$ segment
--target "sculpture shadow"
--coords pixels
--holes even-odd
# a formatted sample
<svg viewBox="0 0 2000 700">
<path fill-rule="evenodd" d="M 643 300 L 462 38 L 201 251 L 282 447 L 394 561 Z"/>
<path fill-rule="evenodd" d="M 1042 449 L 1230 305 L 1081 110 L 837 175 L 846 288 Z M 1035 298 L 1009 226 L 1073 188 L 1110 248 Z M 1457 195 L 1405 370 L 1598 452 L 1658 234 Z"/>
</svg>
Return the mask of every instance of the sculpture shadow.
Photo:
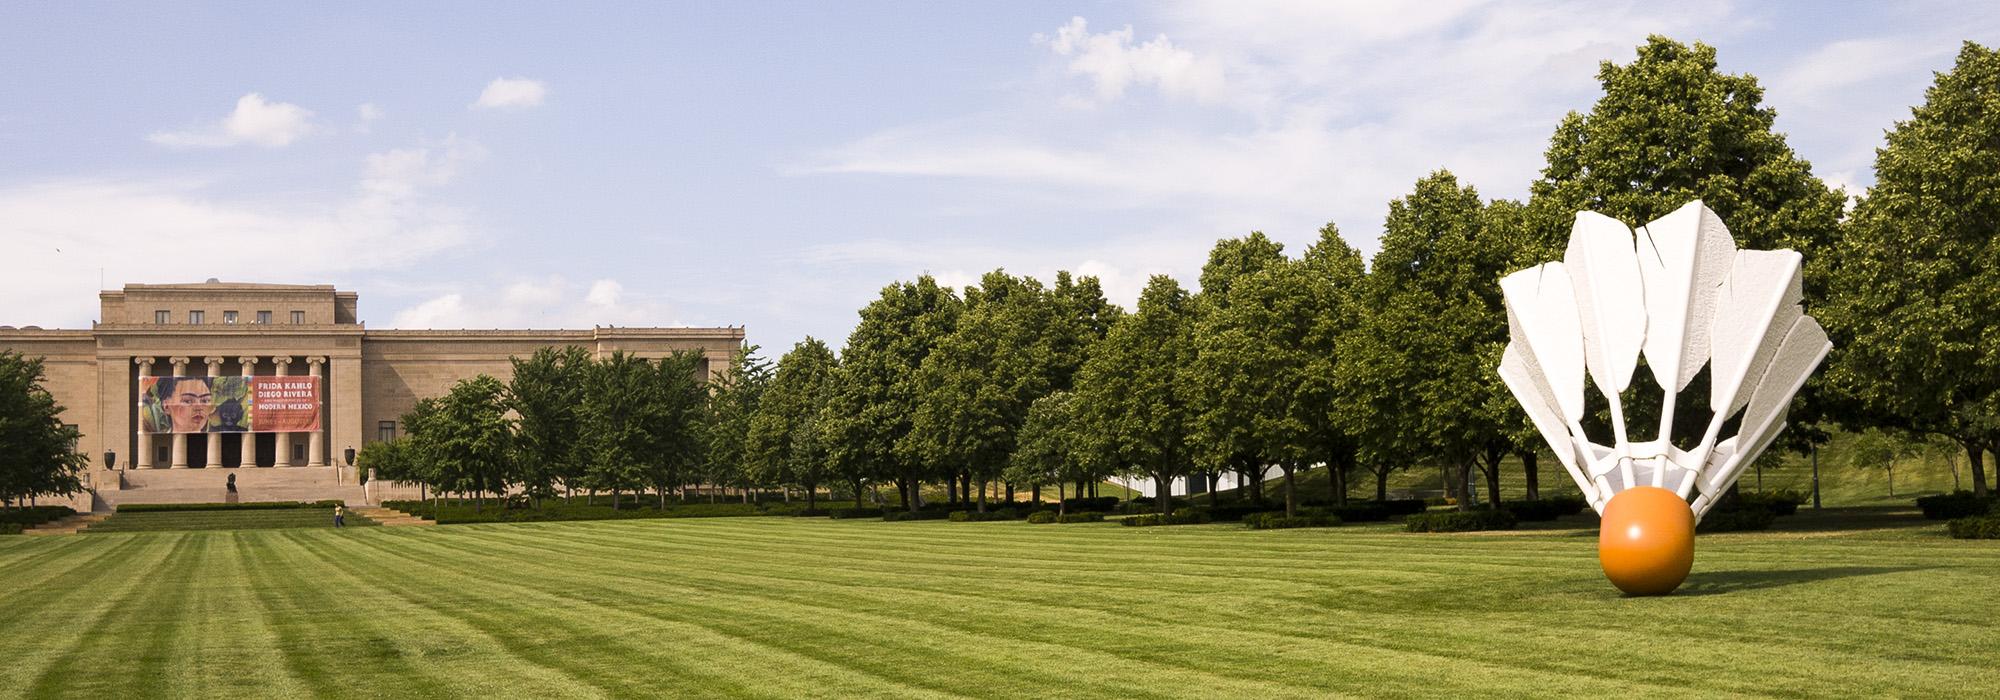
<svg viewBox="0 0 2000 700">
<path fill-rule="evenodd" d="M 1692 574 L 1674 596 L 1697 596 L 1726 594 L 1735 592 L 1776 588 L 1797 584 L 1845 578 L 1922 570 L 1934 567 L 1910 566 L 1840 566 L 1805 569 L 1711 571 Z"/>
</svg>

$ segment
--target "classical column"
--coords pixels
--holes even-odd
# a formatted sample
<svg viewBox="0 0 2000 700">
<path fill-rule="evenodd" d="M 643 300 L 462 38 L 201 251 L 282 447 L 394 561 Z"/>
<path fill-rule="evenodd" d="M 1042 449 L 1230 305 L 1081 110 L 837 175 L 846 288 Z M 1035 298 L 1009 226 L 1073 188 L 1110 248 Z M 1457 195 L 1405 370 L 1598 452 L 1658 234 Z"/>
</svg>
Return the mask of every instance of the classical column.
<svg viewBox="0 0 2000 700">
<path fill-rule="evenodd" d="M 137 454 L 128 460 L 129 468 L 152 468 L 156 466 L 153 459 L 152 435 L 146 431 L 144 412 L 140 412 L 136 435 L 137 441 Z M 140 384 L 143 390 L 143 378 L 152 377 L 152 366 L 155 360 L 151 357 L 134 357 L 134 361 L 138 366 L 138 376 L 142 378 Z"/>
<path fill-rule="evenodd" d="M 287 432 L 273 432 L 275 445 L 274 450 L 274 467 L 292 467 L 290 454 L 291 434 Z M 292 360 L 289 356 L 274 356 L 272 360 L 274 364 L 274 376 L 284 376 L 288 374 L 288 366 Z"/>
<path fill-rule="evenodd" d="M 206 435 L 206 449 L 205 468 L 222 468 L 222 433 L 211 433 Z M 208 367 L 207 375 L 210 379 L 221 376 L 221 366 L 225 359 L 216 355 L 203 358 Z"/>
<path fill-rule="evenodd" d="M 246 431 L 241 434 L 240 467 L 256 467 L 255 432 Z M 245 356 L 237 358 L 240 364 L 239 375 L 247 377 L 253 376 L 258 360 L 257 356 Z M 255 428 L 254 424 L 249 427 Z"/>
<path fill-rule="evenodd" d="M 307 466 L 314 467 L 325 467 L 324 456 L 324 441 L 325 415 L 320 415 L 320 428 L 309 433 Z M 318 356 L 309 356 L 307 360 L 309 367 L 309 376 L 316 378 L 323 378 L 323 368 L 326 358 Z M 319 391 L 323 392 L 325 387 L 321 387 Z M 322 405 L 320 413 L 324 413 Z"/>
<path fill-rule="evenodd" d="M 187 455 L 187 433 L 174 432 L 173 437 L 171 461 L 170 468 L 188 468 Z M 182 356 L 170 357 L 174 377 L 180 377 L 185 376 L 189 358 Z"/>
</svg>

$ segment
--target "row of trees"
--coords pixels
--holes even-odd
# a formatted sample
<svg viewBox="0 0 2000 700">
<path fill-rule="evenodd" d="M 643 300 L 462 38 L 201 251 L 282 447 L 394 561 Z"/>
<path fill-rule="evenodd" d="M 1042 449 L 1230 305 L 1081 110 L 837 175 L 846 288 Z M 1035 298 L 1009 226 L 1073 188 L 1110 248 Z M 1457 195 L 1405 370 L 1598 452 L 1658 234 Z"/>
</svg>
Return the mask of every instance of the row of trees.
<svg viewBox="0 0 2000 700">
<path fill-rule="evenodd" d="M 1261 233 L 1218 242 L 1202 269 L 1197 293 L 1166 276 L 1152 277 L 1130 314 L 1107 301 L 1096 280 L 1060 272 L 1051 283 L 996 270 L 960 291 L 925 277 L 884 287 L 839 351 L 809 337 L 772 363 L 746 347 L 707 387 L 699 383 L 700 356 L 592 358 L 579 349 L 550 349 L 517 362 L 510 382 L 478 377 L 421 404 L 405 419 L 409 437 L 363 453 L 384 475 L 477 494 L 517 486 L 539 499 L 564 489 L 669 494 L 689 484 L 800 488 L 810 500 L 830 484 L 854 496 L 889 486 L 914 510 L 928 484 L 984 509 L 990 484 L 1059 491 L 1121 473 L 1152 477 L 1163 496 L 1174 478 L 1240 472 L 1258 498 L 1267 466 L 1284 473 L 1287 509 L 1298 506 L 1297 474 L 1326 468 L 1331 500 L 1342 500 L 1357 475 L 1373 476 L 1378 499 L 1392 470 L 1422 463 L 1443 469 L 1445 488 L 1468 503 L 1481 476 L 1488 501 L 1499 500 L 1500 468 L 1512 456 L 1525 470 L 1529 497 L 1539 496 L 1540 441 L 1494 372 L 1508 336 L 1497 280 L 1506 273 L 1560 257 L 1574 211 L 1592 210 L 1629 222 L 1647 222 L 1698 198 L 1720 214 L 1743 247 L 1798 249 L 1806 258 L 1806 303 L 1835 337 L 1835 356 L 1792 407 L 1791 447 L 1810 450 L 1834 426 L 1949 438 L 1968 454 L 1974 490 L 1986 493 L 1983 453 L 2000 447 L 2000 246 L 2000 54 L 1970 42 L 1878 154 L 1877 182 L 1848 215 L 1846 195 L 1825 185 L 1784 141 L 1754 77 L 1720 72 L 1713 48 L 1652 37 L 1628 64 L 1601 67 L 1602 98 L 1560 123 L 1526 201 L 1490 200 L 1442 169 L 1390 204 L 1378 252 L 1367 265 L 1331 224 L 1296 258 Z M 1624 401 L 1637 440 L 1660 421 L 1635 394 L 1658 388 L 1638 381 Z M 1602 416 L 1585 430 L 1609 433 Z"/>
<path fill-rule="evenodd" d="M 44 364 L 41 358 L 24 356 L 12 351 L 0 350 L 0 505 L 18 507 L 30 504 L 37 498 L 75 494 L 83 489 L 82 472 L 89 464 L 89 458 L 76 450 L 79 430 L 61 421 L 63 409 L 46 389 Z"/>
</svg>

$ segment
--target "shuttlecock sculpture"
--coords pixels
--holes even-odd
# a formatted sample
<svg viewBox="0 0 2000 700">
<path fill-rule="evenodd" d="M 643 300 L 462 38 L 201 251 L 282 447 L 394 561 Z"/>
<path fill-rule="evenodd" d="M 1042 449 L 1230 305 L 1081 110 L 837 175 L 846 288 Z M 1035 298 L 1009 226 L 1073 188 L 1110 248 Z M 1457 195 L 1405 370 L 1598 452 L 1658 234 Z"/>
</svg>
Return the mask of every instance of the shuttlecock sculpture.
<svg viewBox="0 0 2000 700">
<path fill-rule="evenodd" d="M 1563 260 L 1512 273 L 1501 280 L 1511 337 L 1497 371 L 1603 522 L 1599 556 L 1613 582 L 1629 593 L 1665 593 L 1680 585 L 1692 563 L 1693 527 L 1783 429 L 1788 404 L 1832 347 L 1825 332 L 1801 307 L 1801 256 L 1792 250 L 1738 250 L 1724 222 L 1698 200 L 1636 230 L 1595 212 L 1579 212 Z M 1651 380 L 1664 391 L 1654 439 L 1632 442 L 1621 397 L 1632 382 Z M 1678 396 L 1707 366 L 1710 420 L 1699 437 L 1672 435 Z M 1584 433 L 1586 380 L 1608 400 L 1612 445 L 1593 442 Z M 1642 355 L 1650 377 L 1635 377 Z M 1732 436 L 1723 429 L 1738 415 Z"/>
</svg>

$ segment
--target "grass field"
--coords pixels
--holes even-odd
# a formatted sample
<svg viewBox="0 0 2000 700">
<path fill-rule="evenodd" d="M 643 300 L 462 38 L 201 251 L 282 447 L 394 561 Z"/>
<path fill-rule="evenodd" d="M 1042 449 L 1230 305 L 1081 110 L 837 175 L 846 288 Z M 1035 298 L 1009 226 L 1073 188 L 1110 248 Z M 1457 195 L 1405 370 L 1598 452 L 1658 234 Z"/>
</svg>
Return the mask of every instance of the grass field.
<svg viewBox="0 0 2000 700">
<path fill-rule="evenodd" d="M 332 508 L 290 508 L 289 509 L 137 512 L 117 512 L 107 519 L 91 526 L 87 532 L 92 533 L 161 531 L 172 530 L 227 530 L 332 527 Z M 350 527 L 377 525 L 372 520 L 349 511 L 345 516 L 345 524 Z"/>
<path fill-rule="evenodd" d="M 1830 512 L 1785 519 L 1779 532 L 1702 536 L 1694 575 L 1678 596 L 1623 599 L 1599 575 L 1587 519 L 1555 529 L 1467 535 L 1412 535 L 1384 526 L 1257 532 L 1224 525 L 1136 529 L 1115 526 L 743 518 L 385 528 L 143 533 L 0 540 L 0 688 L 21 696 L 176 697 L 367 696 L 380 697 L 825 696 L 1290 697 L 1584 694 L 1975 697 L 2000 695 L 1994 652 L 2000 648 L 2000 546 L 1944 538 L 1941 525 L 1886 511 Z"/>
</svg>

